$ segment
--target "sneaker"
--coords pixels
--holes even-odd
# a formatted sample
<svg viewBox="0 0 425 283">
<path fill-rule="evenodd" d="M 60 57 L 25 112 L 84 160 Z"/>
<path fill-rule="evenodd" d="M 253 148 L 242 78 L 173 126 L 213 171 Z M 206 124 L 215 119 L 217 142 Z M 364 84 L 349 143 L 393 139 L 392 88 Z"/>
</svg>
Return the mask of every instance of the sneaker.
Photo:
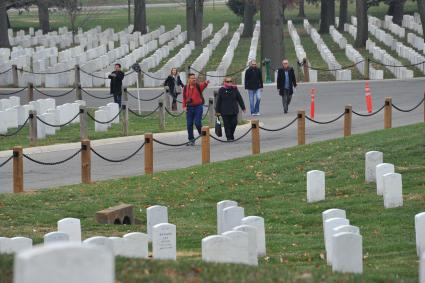
<svg viewBox="0 0 425 283">
<path fill-rule="evenodd" d="M 194 146 L 195 145 L 195 141 L 193 140 L 189 141 L 186 145 L 187 146 Z"/>
<path fill-rule="evenodd" d="M 261 116 L 260 112 L 258 112 L 257 111 L 256 116 Z"/>
</svg>

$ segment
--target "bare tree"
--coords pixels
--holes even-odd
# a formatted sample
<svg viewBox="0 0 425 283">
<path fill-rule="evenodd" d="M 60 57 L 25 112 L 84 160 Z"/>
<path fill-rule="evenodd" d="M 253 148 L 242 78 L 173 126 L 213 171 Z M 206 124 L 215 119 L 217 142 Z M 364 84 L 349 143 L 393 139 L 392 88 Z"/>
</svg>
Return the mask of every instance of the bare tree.
<svg viewBox="0 0 425 283">
<path fill-rule="evenodd" d="M 204 0 L 186 0 L 186 20 L 188 36 L 187 39 L 189 41 L 194 41 L 196 46 L 202 46 L 202 40 L 203 18 L 203 10 Z"/>
<path fill-rule="evenodd" d="M 134 0 L 134 31 L 139 31 L 143 34 L 147 34 L 147 29 L 146 10 L 146 0 Z"/>
<path fill-rule="evenodd" d="M 363 48 L 366 46 L 366 42 L 368 38 L 368 21 L 367 14 L 368 6 L 365 0 L 356 0 L 356 6 L 357 28 L 357 33 L 355 43 L 355 47 L 358 48 Z"/>
<path fill-rule="evenodd" d="M 335 25 L 335 0 L 328 0 L 328 21 L 329 25 Z"/>
<path fill-rule="evenodd" d="M 425 35 L 425 0 L 417 0 L 418 9 L 418 13 L 419 12 L 422 25 L 423 34 Z M 424 40 L 425 42 L 425 38 L 424 36 Z"/>
<path fill-rule="evenodd" d="M 37 0 L 38 12 L 39 22 L 40 28 L 43 32 L 44 35 L 50 31 L 49 9 L 49 5 L 48 0 Z"/>
<path fill-rule="evenodd" d="M 7 10 L 7 6 L 5 1 L 0 1 L 0 48 L 9 48 L 10 44 L 8 34 L 8 21 Z"/>
<path fill-rule="evenodd" d="M 321 0 L 321 4 L 320 23 L 319 33 L 324 34 L 330 33 L 329 32 L 329 11 L 328 0 Z"/>
<path fill-rule="evenodd" d="M 389 4 L 389 8 L 387 14 L 393 16 L 393 20 L 392 18 L 393 23 L 398 24 L 396 25 L 401 25 L 404 13 L 404 8 L 405 0 L 390 0 L 388 4 Z"/>
<path fill-rule="evenodd" d="M 303 0 L 299 0 L 298 2 L 299 8 L 298 17 L 305 18 L 305 8 L 304 10 L 305 5 L 305 1 Z"/>
<path fill-rule="evenodd" d="M 255 0 L 245 0 L 244 3 L 244 16 L 243 14 L 244 30 L 242 36 L 243 37 L 252 37 L 254 25 L 254 17 L 257 11 Z"/>
<path fill-rule="evenodd" d="M 344 30 L 344 24 L 347 23 L 348 17 L 348 0 L 340 0 L 339 20 L 338 30 L 341 32 L 345 31 Z"/>
</svg>

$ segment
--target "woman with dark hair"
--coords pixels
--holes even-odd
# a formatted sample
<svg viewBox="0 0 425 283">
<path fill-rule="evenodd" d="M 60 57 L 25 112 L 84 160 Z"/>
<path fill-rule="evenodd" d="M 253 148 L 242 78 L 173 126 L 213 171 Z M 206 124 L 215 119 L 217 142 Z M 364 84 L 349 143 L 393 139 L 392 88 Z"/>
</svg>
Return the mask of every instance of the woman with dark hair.
<svg viewBox="0 0 425 283">
<path fill-rule="evenodd" d="M 172 68 L 170 74 L 165 81 L 164 84 L 169 95 L 173 97 L 172 107 L 172 111 L 177 111 L 177 97 L 181 92 L 181 88 L 185 87 L 184 86 L 178 74 L 178 72 L 177 68 Z"/>
</svg>

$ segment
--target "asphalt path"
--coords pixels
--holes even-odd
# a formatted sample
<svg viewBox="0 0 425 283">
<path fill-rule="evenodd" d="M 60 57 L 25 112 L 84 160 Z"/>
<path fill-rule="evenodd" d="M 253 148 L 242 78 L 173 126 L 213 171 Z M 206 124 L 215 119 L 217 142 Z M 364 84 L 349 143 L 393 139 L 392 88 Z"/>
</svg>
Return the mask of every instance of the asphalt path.
<svg viewBox="0 0 425 283">
<path fill-rule="evenodd" d="M 263 127 L 273 129 L 281 127 L 292 121 L 297 116 L 297 110 L 305 109 L 308 115 L 310 104 L 310 88 L 316 88 L 316 111 L 315 120 L 320 121 L 328 121 L 342 114 L 346 105 L 352 105 L 354 111 L 366 113 L 364 93 L 364 82 L 301 83 L 295 92 L 288 114 L 283 114 L 282 104 L 274 85 L 264 87 L 261 105 L 261 114 L 258 118 Z M 64 164 L 55 166 L 44 166 L 25 160 L 24 164 L 25 190 L 47 188 L 80 183 L 80 158 L 78 157 Z M 393 80 L 368 82 L 372 93 L 374 111 L 384 105 L 385 97 L 392 97 L 393 103 L 402 108 L 407 109 L 417 105 L 424 97 L 425 79 L 416 79 L 407 81 Z M 201 148 L 199 140 L 194 147 L 169 147 L 154 143 L 154 171 L 160 171 L 190 167 L 201 163 Z M 110 163 L 100 159 L 92 154 L 92 179 L 96 181 L 144 174 L 144 157 L 143 150 L 130 160 L 120 163 Z M 143 141 L 143 137 L 132 137 L 94 142 L 93 147 L 100 153 L 112 159 L 124 158 L 134 152 Z M 245 138 L 234 143 L 222 143 L 211 139 L 211 159 L 214 162 L 251 155 L 251 137 L 249 133 Z M 297 142 L 296 122 L 285 130 L 276 132 L 260 131 L 261 151 L 266 152 L 294 146 Z M 324 125 L 306 121 L 306 143 L 332 139 L 343 136 L 343 117 L 336 122 Z M 79 150 L 79 144 L 69 144 L 60 146 L 29 149 L 25 151 L 33 158 L 45 162 L 52 162 L 64 159 Z M 383 128 L 384 110 L 370 118 L 353 115 L 352 134 L 374 131 Z M 422 104 L 415 112 L 403 113 L 393 109 L 393 127 L 424 122 L 424 108 Z M 0 192 L 12 192 L 12 164 L 11 162 L 0 168 Z M 186 132 L 157 134 L 154 138 L 168 143 L 175 144 L 187 141 Z M 154 97 L 160 93 L 162 89 L 141 89 L 141 95 L 144 99 Z M 112 99 L 101 100 L 90 97 L 84 97 L 90 107 L 104 105 Z M 159 104 L 157 100 L 149 102 L 142 102 L 142 111 L 148 111 L 153 109 Z M 57 98 L 57 105 L 75 100 L 75 94 L 70 94 L 64 97 Z M 249 131 L 249 125 L 237 127 L 236 138 Z M 107 90 L 93 90 L 89 91 L 97 96 L 108 96 Z M 0 152 L 0 164 L 11 155 L 11 151 Z M 137 109 L 137 100 L 128 97 L 132 109 Z M 50 95 L 57 95 L 67 90 L 45 91 Z M 206 97 L 212 96 L 214 88 L 207 88 Z M 249 110 L 247 94 L 242 91 L 245 102 Z M 253 119 L 250 115 L 244 113 L 244 119 Z M 35 98 L 45 98 L 45 96 L 36 93 Z M 0 93 L 8 92 L 8 89 L 0 89 Z M 25 103 L 25 92 L 20 95 Z M 136 94 L 136 90 L 132 89 L 129 91 Z M 173 119 L 169 116 L 165 119 Z"/>
</svg>

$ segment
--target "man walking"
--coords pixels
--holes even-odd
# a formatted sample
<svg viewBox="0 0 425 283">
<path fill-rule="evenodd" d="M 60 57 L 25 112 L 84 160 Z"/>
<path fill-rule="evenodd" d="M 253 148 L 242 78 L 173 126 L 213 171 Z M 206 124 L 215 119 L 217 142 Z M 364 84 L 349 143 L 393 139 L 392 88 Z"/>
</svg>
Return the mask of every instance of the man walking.
<svg viewBox="0 0 425 283">
<path fill-rule="evenodd" d="M 118 104 L 121 108 L 122 87 L 122 82 L 124 78 L 125 74 L 121 71 L 121 66 L 119 63 L 115 64 L 115 70 L 107 77 L 111 80 L 110 85 L 110 92 L 113 96 L 114 98 L 114 102 Z"/>
<path fill-rule="evenodd" d="M 189 73 L 188 77 L 188 81 L 187 85 L 183 88 L 183 100 L 182 102 L 183 106 L 183 110 L 186 111 L 186 117 L 188 136 L 189 143 L 186 145 L 192 146 L 195 144 L 195 140 L 193 132 L 194 123 L 200 136 L 201 134 L 202 122 L 203 106 L 205 102 L 203 96 L 203 92 L 208 85 L 210 81 L 206 81 L 200 84 L 197 83 L 196 79 L 195 74 Z"/>
<path fill-rule="evenodd" d="M 255 60 L 251 60 L 250 63 L 250 67 L 246 70 L 245 75 L 245 89 L 248 91 L 250 104 L 250 111 L 252 116 L 260 116 L 260 108 L 259 110 L 260 104 L 263 85 L 262 74 L 261 69 L 257 67 L 257 64 Z"/>
<path fill-rule="evenodd" d="M 279 89 L 279 94 L 282 98 L 282 102 L 285 114 L 288 113 L 288 107 L 291 101 L 293 93 L 297 85 L 295 74 L 295 73 L 292 67 L 290 67 L 287 59 L 284 59 L 282 62 L 283 67 L 278 70 L 277 83 L 277 89 Z"/>
</svg>

